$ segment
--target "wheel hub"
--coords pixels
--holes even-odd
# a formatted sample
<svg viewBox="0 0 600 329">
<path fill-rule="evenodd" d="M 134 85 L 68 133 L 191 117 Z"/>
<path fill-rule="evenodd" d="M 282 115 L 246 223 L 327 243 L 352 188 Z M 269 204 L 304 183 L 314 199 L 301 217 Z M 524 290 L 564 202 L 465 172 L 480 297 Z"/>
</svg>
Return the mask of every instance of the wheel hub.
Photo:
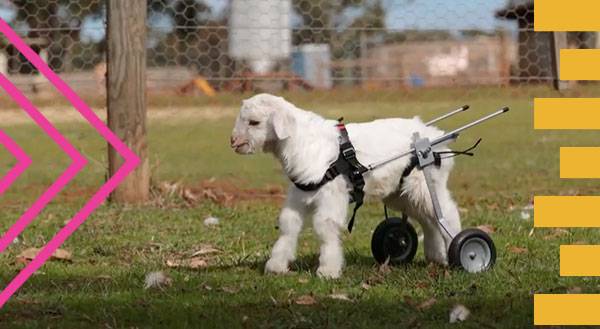
<svg viewBox="0 0 600 329">
<path fill-rule="evenodd" d="M 491 251 L 487 243 L 483 239 L 479 238 L 472 238 L 465 241 L 461 249 L 461 262 L 465 270 L 472 273 L 484 271 L 489 265 L 491 261 Z"/>
<path fill-rule="evenodd" d="M 410 237 L 407 233 L 403 228 L 397 228 L 390 231 L 387 235 L 384 243 L 385 249 L 387 253 L 392 261 L 400 261 L 407 257 L 410 252 Z"/>
</svg>

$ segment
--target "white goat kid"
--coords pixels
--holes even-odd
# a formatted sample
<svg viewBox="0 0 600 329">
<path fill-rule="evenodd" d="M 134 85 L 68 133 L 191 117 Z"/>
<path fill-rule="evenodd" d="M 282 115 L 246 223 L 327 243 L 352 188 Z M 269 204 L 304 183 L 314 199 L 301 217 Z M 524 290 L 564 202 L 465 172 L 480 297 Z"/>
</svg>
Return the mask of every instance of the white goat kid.
<svg viewBox="0 0 600 329">
<path fill-rule="evenodd" d="M 260 151 L 271 153 L 281 162 L 285 175 L 302 185 L 321 181 L 326 171 L 339 155 L 338 131 L 333 120 L 327 120 L 314 113 L 302 110 L 282 98 L 267 94 L 260 94 L 244 101 L 234 127 L 231 139 L 231 147 L 239 154 L 250 154 Z M 344 262 L 341 233 L 346 228 L 351 184 L 347 177 L 341 175 L 315 191 L 305 192 L 290 184 L 285 204 L 279 216 L 280 235 L 265 266 L 265 272 L 284 273 L 288 271 L 288 266 L 295 258 L 298 237 L 306 218 L 312 214 L 314 229 L 321 242 L 318 275 L 327 278 L 340 278 Z M 398 186 L 405 167 L 410 163 L 406 157 L 364 174 L 366 197 L 382 200 L 389 208 L 400 211 L 419 222 L 423 229 L 425 256 L 428 261 L 447 265 L 447 252 L 451 239 L 441 228 L 435 216 L 432 204 L 422 172 L 415 169 L 404 180 L 403 186 Z M 430 139 L 443 135 L 442 131 L 433 127 L 428 127 L 416 116 L 412 119 L 382 119 L 366 123 L 350 124 L 346 126 L 350 139 L 356 150 L 358 160 L 364 165 L 382 160 L 409 149 L 414 131 Z M 445 220 L 444 225 L 454 237 L 461 229 L 458 209 L 447 188 L 447 180 L 453 164 L 452 159 L 443 160 L 441 167 L 433 170 L 433 178 Z M 445 150 L 443 146 L 435 149 Z"/>
</svg>

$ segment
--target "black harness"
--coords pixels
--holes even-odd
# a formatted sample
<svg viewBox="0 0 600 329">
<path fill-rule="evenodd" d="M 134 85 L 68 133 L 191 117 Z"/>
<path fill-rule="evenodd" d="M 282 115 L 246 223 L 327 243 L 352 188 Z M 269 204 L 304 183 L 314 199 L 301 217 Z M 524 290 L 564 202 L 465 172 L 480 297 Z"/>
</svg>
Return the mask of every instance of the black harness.
<svg viewBox="0 0 600 329">
<path fill-rule="evenodd" d="M 297 188 L 303 191 L 313 191 L 317 190 L 327 183 L 331 181 L 341 174 L 347 176 L 353 187 L 350 192 L 351 198 L 351 203 L 355 202 L 353 213 L 348 225 L 349 232 L 351 232 L 353 227 L 357 211 L 362 206 L 364 198 L 364 193 L 363 189 L 365 184 L 363 174 L 369 170 L 359 162 L 356 157 L 356 152 L 349 138 L 346 128 L 341 119 L 338 119 L 339 123 L 336 126 L 340 133 L 339 140 L 340 151 L 337 160 L 329 166 L 320 182 L 307 184 L 301 184 L 292 180 Z"/>
</svg>

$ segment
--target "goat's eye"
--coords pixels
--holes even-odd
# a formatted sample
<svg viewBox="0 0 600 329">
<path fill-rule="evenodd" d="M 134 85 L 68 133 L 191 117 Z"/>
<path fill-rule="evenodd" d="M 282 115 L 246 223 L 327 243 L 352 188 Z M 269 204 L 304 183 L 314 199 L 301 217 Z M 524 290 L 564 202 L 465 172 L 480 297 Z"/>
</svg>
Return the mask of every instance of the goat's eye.
<svg viewBox="0 0 600 329">
<path fill-rule="evenodd" d="M 256 126 L 260 124 L 260 122 L 255 120 L 250 120 L 249 123 L 250 126 Z"/>
</svg>

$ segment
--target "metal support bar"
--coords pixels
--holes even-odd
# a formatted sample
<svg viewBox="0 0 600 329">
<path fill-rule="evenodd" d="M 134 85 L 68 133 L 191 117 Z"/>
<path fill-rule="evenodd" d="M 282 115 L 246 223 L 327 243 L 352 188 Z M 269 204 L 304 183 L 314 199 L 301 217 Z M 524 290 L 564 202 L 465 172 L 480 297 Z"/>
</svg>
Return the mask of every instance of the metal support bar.
<svg viewBox="0 0 600 329">
<path fill-rule="evenodd" d="M 413 134 L 413 144 L 418 162 L 418 166 L 423 173 L 428 190 L 431 199 L 435 217 L 443 231 L 440 229 L 440 233 L 444 234 L 443 230 L 451 239 L 453 237 L 444 225 L 444 216 L 439 201 L 432 176 L 432 167 L 435 163 L 435 159 L 432 145 L 427 137 L 420 137 L 419 132 Z"/>
<path fill-rule="evenodd" d="M 444 223 L 445 221 L 444 215 L 440 204 L 432 175 L 433 167 L 436 163 L 432 144 L 427 137 L 421 137 L 418 132 L 413 134 L 413 140 L 414 152 L 417 158 L 418 164 L 418 168 L 422 171 L 429 194 L 432 202 L 432 206 L 435 218 L 439 224 L 439 230 L 442 235 L 447 234 L 452 240 L 454 237 L 447 228 Z"/>
<path fill-rule="evenodd" d="M 464 106 L 445 114 L 439 117 L 429 121 L 425 123 L 426 126 L 430 126 L 438 122 L 450 117 L 454 116 L 454 115 L 465 111 L 469 109 L 469 105 L 464 105 Z"/>
<path fill-rule="evenodd" d="M 414 153 L 414 148 L 411 148 L 410 150 L 382 161 L 373 163 L 368 165 L 367 168 L 370 171 L 378 168 L 384 165 Z"/>
<path fill-rule="evenodd" d="M 497 116 L 501 114 L 505 113 L 509 111 L 509 107 L 504 107 L 504 108 L 463 126 L 456 129 L 432 141 L 431 144 L 432 147 L 452 139 L 456 139 L 459 135 L 460 132 L 472 127 Z M 370 164 L 366 166 L 369 171 L 376 169 L 384 165 L 409 155 L 414 154 L 415 149 L 414 147 L 409 150 L 400 154 L 396 155 L 384 160 Z"/>
<path fill-rule="evenodd" d="M 421 168 L 425 179 L 426 183 L 432 202 L 434 213 L 438 222 L 443 230 L 441 233 L 443 234 L 446 233 L 450 238 L 454 238 L 445 226 L 444 223 L 445 220 L 443 214 L 439 201 L 433 180 L 431 171 L 432 169 L 431 165 L 427 165 L 426 167 Z"/>
</svg>

